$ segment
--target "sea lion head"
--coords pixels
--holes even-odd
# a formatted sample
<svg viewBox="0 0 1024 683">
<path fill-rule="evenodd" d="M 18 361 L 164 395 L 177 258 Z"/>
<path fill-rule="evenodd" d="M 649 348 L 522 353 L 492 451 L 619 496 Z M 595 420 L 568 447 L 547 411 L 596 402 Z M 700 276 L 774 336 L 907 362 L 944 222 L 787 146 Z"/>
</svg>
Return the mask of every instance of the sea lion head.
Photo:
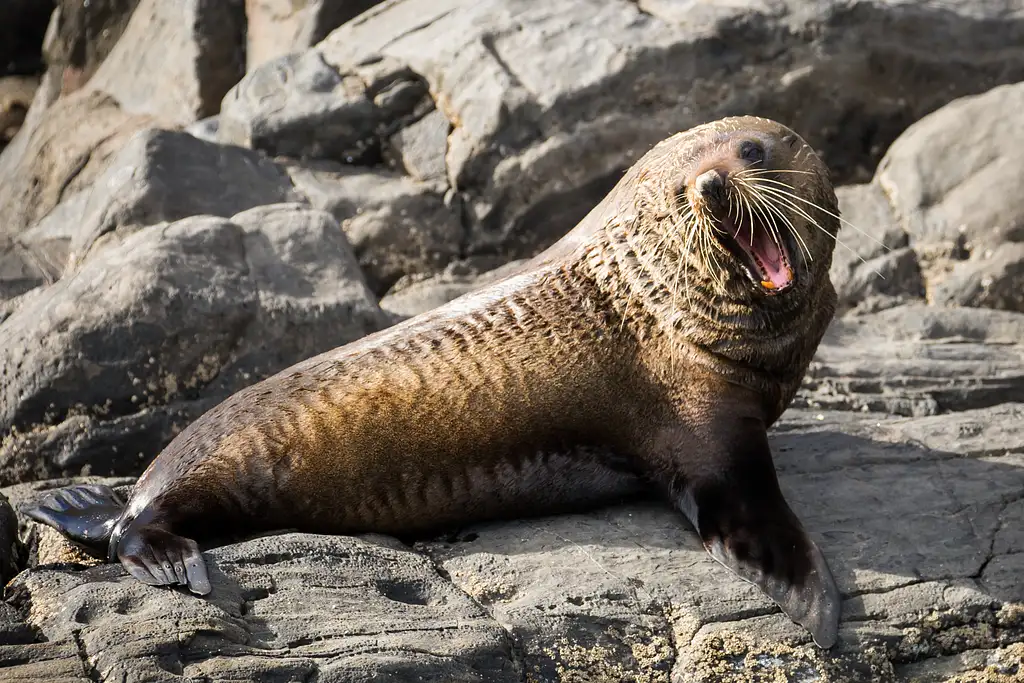
<svg viewBox="0 0 1024 683">
<path fill-rule="evenodd" d="M 669 138 L 650 151 L 648 160 L 641 161 L 635 200 L 640 225 L 653 227 L 653 235 L 673 258 L 663 259 L 665 268 L 674 268 L 687 277 L 675 286 L 688 287 L 695 282 L 707 293 L 709 285 L 721 296 L 770 308 L 782 303 L 769 299 L 794 299 L 825 285 L 839 226 L 837 202 L 825 164 L 800 136 L 778 122 L 756 117 L 730 117 L 706 124 Z"/>
</svg>

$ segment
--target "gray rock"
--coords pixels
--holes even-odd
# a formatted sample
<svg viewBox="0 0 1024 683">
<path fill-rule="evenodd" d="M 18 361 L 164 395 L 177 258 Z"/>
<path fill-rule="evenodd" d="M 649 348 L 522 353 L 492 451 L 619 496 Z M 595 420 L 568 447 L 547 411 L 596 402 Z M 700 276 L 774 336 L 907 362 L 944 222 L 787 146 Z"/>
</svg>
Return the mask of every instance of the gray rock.
<svg viewBox="0 0 1024 683">
<path fill-rule="evenodd" d="M 941 303 L 1024 310 L 1024 302 L 1018 293 L 1024 288 L 1024 273 L 1019 265 L 1024 234 L 1024 201 L 1019 190 L 1019 179 L 1024 176 L 1024 163 L 1012 144 L 1024 134 L 1024 123 L 1018 113 L 1024 108 L 1024 83 L 995 88 L 983 95 L 959 99 L 915 123 L 892 145 L 879 167 L 874 183 L 886 193 L 900 226 L 907 235 L 922 264 L 930 300 Z"/>
<path fill-rule="evenodd" d="M 331 31 L 374 5 L 379 4 L 382 0 L 309 0 L 299 3 L 288 0 L 246 0 L 247 28 L 247 67 L 249 71 L 269 60 L 290 53 L 303 51 L 324 39 Z"/>
<path fill-rule="evenodd" d="M 86 193 L 87 197 L 79 213 L 79 222 L 68 246 L 72 265 L 83 260 L 100 237 L 114 232 L 120 238 L 147 226 L 198 215 L 227 217 L 256 206 L 300 200 L 286 173 L 273 163 L 250 150 L 203 141 L 187 133 L 155 129 L 137 133 L 111 162 L 107 170 Z M 20 241 L 29 243 L 39 232 L 52 234 L 51 223 L 64 224 L 67 219 L 58 213 L 52 220 L 47 216 Z"/>
<path fill-rule="evenodd" d="M 440 110 L 434 110 L 415 123 L 403 128 L 390 138 L 386 156 L 392 157 L 396 165 L 400 165 L 414 179 L 424 182 L 436 183 L 443 188 L 447 186 L 445 157 L 447 152 L 448 136 L 451 131 L 451 124 Z"/>
<path fill-rule="evenodd" d="M 219 116 L 211 116 L 189 125 L 184 130 L 191 135 L 201 140 L 212 143 L 218 143 L 219 120 Z"/>
<path fill-rule="evenodd" d="M 332 213 L 341 225 L 353 247 L 372 290 L 380 296 L 402 277 L 437 274 L 460 255 L 464 234 L 456 207 L 449 207 L 433 187 L 404 176 L 384 171 L 348 168 L 336 163 L 288 164 L 287 169 L 297 190 L 303 193 L 312 205 Z"/>
<path fill-rule="evenodd" d="M 62 199 L 78 191 L 88 189 L 107 167 L 113 157 L 136 131 L 154 125 L 153 118 L 125 113 L 109 95 L 83 91 L 61 99 L 39 114 L 35 122 L 28 121 L 13 141 L 0 155 L 0 249 L 6 248 L 12 240 L 55 208 Z M 36 108 L 33 104 L 30 119 Z"/>
<path fill-rule="evenodd" d="M 244 73 L 244 39 L 246 22 L 243 0 L 223 0 L 216 2 L 201 0 L 179 0 L 175 2 L 160 0 L 140 0 L 121 36 L 89 82 L 89 88 L 112 94 L 126 111 L 150 114 L 179 125 L 184 125 L 217 113 L 224 96 Z"/>
<path fill-rule="evenodd" d="M 316 48 L 340 73 L 379 55 L 406 64 L 429 83 L 431 95 L 452 126 L 446 153 L 446 175 L 452 188 L 463 195 L 470 232 L 466 254 L 496 251 L 511 259 L 530 255 L 562 235 L 602 197 L 624 168 L 666 135 L 724 114 L 756 112 L 788 123 L 821 149 L 839 181 L 866 179 L 889 143 L 913 121 L 960 95 L 981 92 L 999 83 L 1024 79 L 1024 11 L 1001 3 L 869 2 L 749 2 L 714 3 L 568 0 L 541 3 L 488 0 L 399 0 L 383 5 L 336 30 Z M 284 87 L 262 106 L 268 112 L 287 106 Z"/>
<path fill-rule="evenodd" d="M 392 290 L 380 300 L 381 308 L 401 319 L 408 318 L 433 309 L 459 297 L 510 275 L 523 266 L 524 260 L 514 261 L 491 270 L 477 268 L 479 259 L 451 263 L 442 273 Z"/>
<path fill-rule="evenodd" d="M 303 158 L 328 159 L 350 163 L 373 163 L 381 159 L 381 138 L 406 123 L 416 120 L 432 107 L 424 81 L 396 60 L 372 60 L 350 70 L 339 70 L 326 62 L 317 51 L 286 55 L 267 62 L 245 77 L 224 98 L 219 131 L 220 141 L 262 150 L 269 154 Z"/>
<path fill-rule="evenodd" d="M 287 175 L 271 162 L 249 150 L 201 141 L 186 133 L 152 129 L 137 133 L 108 165 L 106 171 L 88 188 L 68 196 L 33 227 L 18 234 L 6 248 L 0 247 L 0 299 L 13 297 L 33 287 L 53 282 L 86 257 L 97 242 L 106 244 L 148 225 L 203 214 L 227 217 L 257 205 L 299 200 Z"/>
<path fill-rule="evenodd" d="M 79 270 L 30 298 L 0 325 L 0 433 L 7 434 L 0 449 L 0 482 L 91 472 L 95 474 L 135 474 L 182 427 L 225 395 L 289 365 L 377 330 L 390 322 L 368 291 L 342 231 L 328 214 L 292 204 L 257 207 L 232 218 L 195 217 L 142 230 L 90 258 Z"/>
<path fill-rule="evenodd" d="M 937 304 L 982 307 L 1018 311 L 1024 311 L 1024 242 L 1015 242 L 1002 245 L 994 249 L 985 250 L 984 255 L 953 264 L 950 273 L 933 285 L 931 300 Z"/>
<path fill-rule="evenodd" d="M 21 576 L 9 591 L 11 602 L 30 615 L 29 624 L 38 629 L 51 653 L 67 643 L 81 656 L 80 669 L 96 680 L 164 680 L 171 676 L 208 680 L 292 681 L 313 676 L 322 681 L 398 680 L 480 682 L 521 680 L 505 631 L 468 597 L 437 573 L 431 561 L 420 554 L 351 538 L 286 534 L 211 550 L 214 590 L 210 599 L 146 587 L 109 565 L 80 572 L 37 570 Z"/>
</svg>

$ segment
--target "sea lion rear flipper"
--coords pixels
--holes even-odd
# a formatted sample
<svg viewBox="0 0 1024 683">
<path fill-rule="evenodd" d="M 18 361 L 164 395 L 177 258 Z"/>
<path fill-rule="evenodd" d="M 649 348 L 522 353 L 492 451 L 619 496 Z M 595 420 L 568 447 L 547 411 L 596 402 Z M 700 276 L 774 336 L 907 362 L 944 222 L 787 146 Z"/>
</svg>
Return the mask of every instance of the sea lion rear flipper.
<svg viewBox="0 0 1024 683">
<path fill-rule="evenodd" d="M 107 486 L 91 484 L 81 484 L 50 491 L 34 502 L 22 506 L 21 510 L 29 518 L 57 529 L 70 540 L 105 557 L 112 530 L 124 510 L 124 503 L 114 490 Z"/>
<path fill-rule="evenodd" d="M 117 543 L 117 557 L 130 574 L 144 583 L 157 586 L 174 585 L 187 585 L 190 591 L 199 595 L 209 594 L 212 590 L 205 563 L 195 541 L 174 534 L 159 527 L 149 525 L 134 529 L 130 527 Z"/>
<path fill-rule="evenodd" d="M 732 414 L 728 425 L 705 422 L 696 432 L 690 427 L 667 428 L 653 443 L 662 444 L 654 462 L 676 506 L 692 522 L 710 556 L 773 599 L 791 619 L 809 631 L 818 647 L 828 648 L 836 643 L 842 598 L 824 558 L 786 502 L 779 487 L 763 421 Z"/>
</svg>

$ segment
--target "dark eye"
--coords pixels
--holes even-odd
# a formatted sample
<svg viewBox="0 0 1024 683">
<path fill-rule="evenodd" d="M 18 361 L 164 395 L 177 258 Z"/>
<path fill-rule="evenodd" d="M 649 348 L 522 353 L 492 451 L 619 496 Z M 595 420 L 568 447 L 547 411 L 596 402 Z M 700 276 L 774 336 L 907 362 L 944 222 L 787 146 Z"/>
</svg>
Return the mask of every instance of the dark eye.
<svg viewBox="0 0 1024 683">
<path fill-rule="evenodd" d="M 765 160 L 765 152 L 763 146 L 756 142 L 747 140 L 741 143 L 739 151 L 741 158 L 752 164 L 759 163 Z"/>
</svg>

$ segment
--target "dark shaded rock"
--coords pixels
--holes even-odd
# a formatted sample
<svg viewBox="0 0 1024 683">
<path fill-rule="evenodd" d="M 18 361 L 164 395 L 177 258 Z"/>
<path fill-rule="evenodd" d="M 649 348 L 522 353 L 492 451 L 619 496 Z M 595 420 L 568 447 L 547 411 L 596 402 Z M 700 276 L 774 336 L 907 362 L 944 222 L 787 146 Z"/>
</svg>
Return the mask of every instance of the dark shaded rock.
<svg viewBox="0 0 1024 683">
<path fill-rule="evenodd" d="M 109 95 L 83 91 L 61 99 L 40 114 L 32 126 L 28 123 L 0 156 L 0 250 L 14 238 L 55 208 L 61 200 L 77 191 L 87 189 L 137 130 L 155 125 L 152 118 L 125 113 Z"/>
<path fill-rule="evenodd" d="M 313 206 L 329 211 L 340 223 L 353 247 L 372 290 L 381 296 L 403 276 L 430 275 L 441 271 L 460 254 L 464 233 L 456 207 L 449 207 L 432 186 L 390 172 L 348 168 L 339 164 L 322 162 L 306 164 L 288 164 L 288 171 L 297 190 L 303 193 Z"/>
<path fill-rule="evenodd" d="M 39 79 L 31 76 L 9 76 L 0 78 L 0 153 L 20 129 L 24 122 L 36 91 L 39 85 Z"/>
<path fill-rule="evenodd" d="M 46 29 L 55 4 L 54 0 L 5 0 L 0 6 L 0 77 L 11 75 L 30 75 L 40 73 L 44 68 L 41 47 Z"/>
<path fill-rule="evenodd" d="M 496 0 L 403 0 L 381 6 L 339 28 L 316 49 L 341 72 L 380 55 L 406 64 L 428 82 L 434 99 L 452 125 L 445 164 L 450 185 L 463 195 L 470 232 L 466 253 L 498 251 L 510 259 L 530 255 L 565 233 L 599 200 L 624 169 L 656 141 L 696 123 L 723 115 L 754 112 L 786 122 L 821 149 L 839 181 L 865 179 L 890 142 L 913 121 L 960 95 L 984 91 L 999 83 L 1024 79 L 1024 15 L 1001 4 L 948 5 L 924 0 L 896 3 L 857 2 L 705 3 L 562 0 L 552 3 L 507 3 Z M 287 105 L 275 95 L 263 106 L 268 112 Z M 938 44 L 958 46 L 950 50 L 935 50 Z"/>
<path fill-rule="evenodd" d="M 245 72 L 244 40 L 245 24 L 244 0 L 179 0 L 175 2 L 160 0 L 140 0 L 117 42 L 89 81 L 89 87 L 113 95 L 127 112 L 150 114 L 181 126 L 217 113 L 224 96 Z"/>
<path fill-rule="evenodd" d="M 324 39 L 331 31 L 374 5 L 379 4 L 382 0 L 308 0 L 298 3 L 288 0 L 246 0 L 247 27 L 247 67 L 249 71 L 269 60 L 290 53 L 303 51 Z"/>
<path fill-rule="evenodd" d="M 110 564 L 80 572 L 37 570 L 21 576 L 9 592 L 12 600 L 50 643 L 74 642 L 94 680 L 163 680 L 173 675 L 191 679 L 289 681 L 315 676 L 319 680 L 520 681 L 504 630 L 470 599 L 437 573 L 429 559 L 420 554 L 349 538 L 291 534 L 257 539 L 211 551 L 214 591 L 208 600 L 180 592 L 146 587 Z"/>
<path fill-rule="evenodd" d="M 339 70 L 325 61 L 318 51 L 280 57 L 264 64 L 248 75 L 225 97 L 220 118 L 219 137 L 224 142 L 262 150 L 272 155 L 333 160 L 349 163 L 374 163 L 381 158 L 381 138 L 421 116 L 433 106 L 423 80 L 402 64 L 393 60 L 373 60 L 350 70 Z"/>
<path fill-rule="evenodd" d="M 23 564 L 23 549 L 19 539 L 18 526 L 18 521 L 14 511 L 9 501 L 4 495 L 0 493 L 0 585 L 5 585 L 21 568 Z M 0 609 L 0 623 L 2 623 L 4 615 Z M 4 627 L 0 626 L 0 631 Z"/>
<path fill-rule="evenodd" d="M 117 44 L 140 0 L 58 0 L 43 48 L 48 66 L 60 82 L 61 94 L 67 95 L 82 87 L 92 76 Z"/>
<path fill-rule="evenodd" d="M 196 217 L 139 231 L 93 256 L 78 270 L 25 301 L 0 327 L 0 428 L 6 436 L 0 451 L 0 482 L 78 473 L 113 474 L 137 473 L 177 431 L 220 398 L 298 361 L 358 338 L 390 323 L 367 289 L 344 234 L 328 214 L 292 204 L 254 208 L 231 219 Z"/>
</svg>

